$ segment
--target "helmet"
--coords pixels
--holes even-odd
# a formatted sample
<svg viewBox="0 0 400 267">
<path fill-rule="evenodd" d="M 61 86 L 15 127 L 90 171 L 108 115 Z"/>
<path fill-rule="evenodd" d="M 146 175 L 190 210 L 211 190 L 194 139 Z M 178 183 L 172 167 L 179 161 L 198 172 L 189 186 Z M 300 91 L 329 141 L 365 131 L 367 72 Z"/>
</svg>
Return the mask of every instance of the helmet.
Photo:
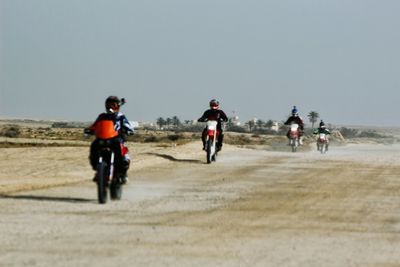
<svg viewBox="0 0 400 267">
<path fill-rule="evenodd" d="M 116 96 L 110 96 L 106 99 L 105 103 L 105 107 L 107 112 L 110 113 L 114 113 L 118 112 L 120 107 L 122 104 L 121 100 Z"/>
<path fill-rule="evenodd" d="M 211 109 L 218 109 L 219 107 L 219 101 L 215 100 L 217 99 L 212 99 L 209 103 Z"/>
<path fill-rule="evenodd" d="M 320 128 L 325 128 L 325 124 L 322 119 L 319 125 Z"/>
<path fill-rule="evenodd" d="M 298 114 L 298 110 L 296 106 L 293 106 L 292 113 L 293 116 L 297 116 Z"/>
</svg>

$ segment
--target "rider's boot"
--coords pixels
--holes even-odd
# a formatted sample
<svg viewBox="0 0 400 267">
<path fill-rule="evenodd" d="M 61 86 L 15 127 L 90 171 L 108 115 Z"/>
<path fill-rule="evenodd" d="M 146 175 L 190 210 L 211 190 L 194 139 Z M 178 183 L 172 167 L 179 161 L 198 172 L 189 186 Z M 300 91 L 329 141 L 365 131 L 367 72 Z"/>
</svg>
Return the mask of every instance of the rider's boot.
<svg viewBox="0 0 400 267">
<path fill-rule="evenodd" d="M 119 177 L 119 182 L 122 184 L 124 184 L 128 183 L 129 180 L 127 174 L 127 170 L 121 170 L 118 175 Z"/>
<path fill-rule="evenodd" d="M 204 129 L 203 130 L 201 137 L 202 143 L 203 145 L 202 150 L 206 150 L 206 138 L 207 130 L 206 128 Z"/>
<path fill-rule="evenodd" d="M 217 152 L 221 151 L 222 147 L 222 143 L 219 143 L 219 141 L 216 145 Z"/>
<path fill-rule="evenodd" d="M 286 134 L 287 138 L 288 138 L 288 142 L 287 145 L 290 146 L 291 145 L 290 136 L 290 132 L 289 130 Z"/>
<path fill-rule="evenodd" d="M 120 180 L 122 184 L 126 184 L 128 181 L 127 172 L 129 168 L 130 164 L 130 158 L 128 154 L 125 154 L 123 158 L 122 163 L 120 175 Z"/>
<path fill-rule="evenodd" d="M 92 179 L 93 182 L 97 182 L 97 172 L 96 174 L 97 161 L 98 159 L 94 157 L 91 155 L 90 154 L 89 159 L 92 169 L 95 171 L 94 177 Z"/>
<path fill-rule="evenodd" d="M 121 184 L 127 184 L 129 180 L 126 174 L 121 174 L 120 179 Z"/>
<path fill-rule="evenodd" d="M 216 144 L 217 152 L 221 151 L 223 144 L 224 135 L 222 132 L 218 137 L 217 143 Z"/>
</svg>

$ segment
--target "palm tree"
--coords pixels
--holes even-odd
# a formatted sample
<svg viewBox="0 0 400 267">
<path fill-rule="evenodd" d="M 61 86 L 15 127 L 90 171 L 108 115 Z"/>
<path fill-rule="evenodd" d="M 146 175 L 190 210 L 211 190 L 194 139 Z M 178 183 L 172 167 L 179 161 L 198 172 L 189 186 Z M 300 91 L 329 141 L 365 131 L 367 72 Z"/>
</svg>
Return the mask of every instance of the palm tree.
<svg viewBox="0 0 400 267">
<path fill-rule="evenodd" d="M 265 124 L 265 125 L 268 129 L 272 129 L 271 128 L 274 124 L 275 123 L 271 120 L 268 120 Z"/>
<path fill-rule="evenodd" d="M 251 121 L 246 122 L 246 124 L 248 127 L 250 132 L 252 132 L 253 129 L 255 125 L 255 121 L 253 120 L 249 120 Z"/>
<path fill-rule="evenodd" d="M 226 121 L 226 126 L 228 129 L 234 126 L 234 118 L 233 117 L 229 117 L 227 123 Z"/>
<path fill-rule="evenodd" d="M 159 124 L 159 128 L 162 129 L 165 124 L 166 123 L 164 118 L 160 117 L 158 118 L 156 123 L 157 123 L 158 126 Z"/>
<path fill-rule="evenodd" d="M 176 128 L 181 125 L 180 119 L 176 116 L 173 116 L 172 121 L 173 126 Z"/>
<path fill-rule="evenodd" d="M 265 125 L 265 122 L 263 120 L 259 119 L 256 121 L 257 128 L 260 129 Z"/>
<path fill-rule="evenodd" d="M 314 111 L 311 111 L 308 115 L 309 120 L 312 124 L 312 128 L 314 128 L 314 123 L 317 122 L 317 121 L 319 117 L 319 116 L 318 112 Z"/>
<path fill-rule="evenodd" d="M 173 120 L 172 119 L 168 117 L 167 119 L 166 117 L 166 124 L 168 129 L 169 129 L 171 124 L 172 124 Z"/>
</svg>

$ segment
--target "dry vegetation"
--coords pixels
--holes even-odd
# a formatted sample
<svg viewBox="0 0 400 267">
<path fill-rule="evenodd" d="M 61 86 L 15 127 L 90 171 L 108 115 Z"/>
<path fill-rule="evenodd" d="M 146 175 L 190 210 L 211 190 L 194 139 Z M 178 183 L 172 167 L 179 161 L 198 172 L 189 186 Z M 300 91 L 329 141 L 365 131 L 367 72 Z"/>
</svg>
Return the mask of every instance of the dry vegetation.
<svg viewBox="0 0 400 267">
<path fill-rule="evenodd" d="M 26 120 L 4 120 L 0 122 L 0 147 L 52 146 L 87 146 L 94 138 L 83 135 L 83 129 L 89 123 L 74 123 L 38 121 Z M 384 143 L 388 144 L 397 143 L 400 135 L 398 129 L 380 129 L 362 129 L 342 127 L 332 131 L 331 142 L 338 144 L 366 142 L 373 143 Z M 128 137 L 128 141 L 140 143 L 156 143 L 161 146 L 182 145 L 192 141 L 198 141 L 201 137 L 201 132 L 191 132 L 141 129 L 140 127 L 133 136 Z M 225 134 L 224 143 L 249 148 L 260 148 L 268 150 L 281 150 L 286 142 L 286 138 L 283 132 L 275 134 L 247 133 L 227 132 Z M 315 139 L 310 130 L 305 135 L 305 144 L 313 144 Z"/>
</svg>

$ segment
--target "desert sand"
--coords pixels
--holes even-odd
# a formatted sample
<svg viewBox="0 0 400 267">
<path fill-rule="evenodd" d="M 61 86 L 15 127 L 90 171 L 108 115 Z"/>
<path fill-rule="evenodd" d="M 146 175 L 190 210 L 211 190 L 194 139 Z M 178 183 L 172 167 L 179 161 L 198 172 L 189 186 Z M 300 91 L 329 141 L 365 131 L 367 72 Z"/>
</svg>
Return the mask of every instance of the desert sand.
<svg viewBox="0 0 400 267">
<path fill-rule="evenodd" d="M 266 151 L 262 149 L 246 149 L 226 144 L 215 163 L 207 164 L 199 141 L 179 146 L 160 146 L 156 144 L 128 143 L 133 159 L 129 173 L 130 182 L 124 188 L 122 199 L 102 205 L 97 203 L 95 185 L 91 180 L 93 173 L 88 164 L 88 147 L 84 145 L 75 147 L 38 147 L 0 148 L 0 209 L 0 266 L 225 266 L 370 266 L 389 267 L 400 266 L 400 145 L 364 144 L 332 145 L 327 154 L 322 155 L 313 148 L 292 153 L 288 151 Z"/>
</svg>

